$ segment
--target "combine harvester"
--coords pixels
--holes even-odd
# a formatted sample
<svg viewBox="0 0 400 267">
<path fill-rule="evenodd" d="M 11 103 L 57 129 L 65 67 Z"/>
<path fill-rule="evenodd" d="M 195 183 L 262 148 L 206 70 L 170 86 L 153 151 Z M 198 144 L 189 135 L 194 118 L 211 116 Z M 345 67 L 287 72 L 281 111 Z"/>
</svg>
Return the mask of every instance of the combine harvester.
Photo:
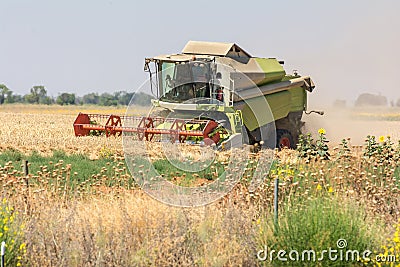
<svg viewBox="0 0 400 267">
<path fill-rule="evenodd" d="M 135 136 L 140 140 L 153 141 L 160 140 L 160 136 L 165 136 L 173 142 L 199 142 L 226 148 L 243 143 L 250 144 L 261 144 L 267 147 L 283 147 L 294 148 L 304 122 L 300 121 L 307 106 L 307 91 L 312 92 L 315 86 L 309 76 L 287 75 L 283 67 L 283 62 L 273 58 L 258 58 L 252 56 L 234 43 L 221 43 L 189 41 L 180 54 L 163 55 L 145 59 L 144 70 L 150 74 L 150 82 L 152 92 L 156 90 L 156 99 L 152 100 L 153 111 L 143 117 L 131 116 L 88 114 L 80 113 L 74 123 L 75 136 L 85 136 L 93 134 L 105 133 L 106 137 L 124 134 Z"/>
</svg>

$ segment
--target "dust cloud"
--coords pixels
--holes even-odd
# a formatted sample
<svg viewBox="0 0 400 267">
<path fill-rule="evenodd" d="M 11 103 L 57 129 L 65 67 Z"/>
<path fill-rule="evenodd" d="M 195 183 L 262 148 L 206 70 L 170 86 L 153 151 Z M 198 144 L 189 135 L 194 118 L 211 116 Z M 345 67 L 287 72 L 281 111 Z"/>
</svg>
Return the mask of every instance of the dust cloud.
<svg viewBox="0 0 400 267">
<path fill-rule="evenodd" d="M 319 128 L 324 128 L 326 131 L 330 146 L 335 146 L 339 144 L 343 138 L 350 138 L 350 145 L 364 145 L 367 135 L 382 136 L 390 136 L 392 141 L 397 142 L 400 138 L 400 120 L 393 120 L 393 118 L 400 118 L 400 110 L 395 108 L 366 108 L 362 109 L 350 108 L 335 108 L 331 107 L 324 110 L 325 114 L 321 116 L 317 114 L 313 113 L 309 115 L 304 114 L 303 119 L 306 123 L 302 133 L 310 133 L 315 137 L 317 134 Z"/>
</svg>

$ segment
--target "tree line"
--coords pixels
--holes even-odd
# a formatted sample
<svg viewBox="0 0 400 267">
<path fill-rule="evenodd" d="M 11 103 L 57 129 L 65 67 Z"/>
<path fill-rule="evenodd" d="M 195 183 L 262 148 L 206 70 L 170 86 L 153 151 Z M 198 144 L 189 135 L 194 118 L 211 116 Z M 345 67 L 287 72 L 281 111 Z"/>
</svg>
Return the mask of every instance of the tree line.
<svg viewBox="0 0 400 267">
<path fill-rule="evenodd" d="M 150 105 L 152 96 L 142 92 L 136 94 L 123 91 L 119 91 L 112 93 L 104 93 L 100 94 L 96 93 L 91 93 L 81 96 L 77 96 L 73 93 L 62 93 L 55 97 L 48 96 L 47 91 L 44 86 L 41 85 L 33 86 L 28 94 L 22 95 L 16 94 L 5 85 L 0 83 L 0 104 L 11 103 L 45 104 L 74 105 L 90 104 L 106 106 L 128 105 L 134 95 L 133 103 L 144 106 Z"/>
</svg>

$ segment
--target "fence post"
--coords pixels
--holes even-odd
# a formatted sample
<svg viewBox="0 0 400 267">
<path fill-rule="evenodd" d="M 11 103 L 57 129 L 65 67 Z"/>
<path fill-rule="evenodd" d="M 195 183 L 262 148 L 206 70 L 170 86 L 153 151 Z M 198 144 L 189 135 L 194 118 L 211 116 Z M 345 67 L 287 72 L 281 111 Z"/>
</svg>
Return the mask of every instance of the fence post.
<svg viewBox="0 0 400 267">
<path fill-rule="evenodd" d="M 29 215 L 30 213 L 30 207 L 28 199 L 30 195 L 29 184 L 29 169 L 28 160 L 24 160 L 24 173 L 25 177 L 24 178 L 26 189 L 26 190 L 24 193 L 25 209 L 25 213 Z"/>
<path fill-rule="evenodd" d="M 278 228 L 278 200 L 279 182 L 279 178 L 277 178 L 275 179 L 274 188 L 274 220 L 275 232 L 277 232 Z"/>
<path fill-rule="evenodd" d="M 27 187 L 28 185 L 28 177 L 29 173 L 28 160 L 24 160 L 24 167 L 25 181 Z"/>
<path fill-rule="evenodd" d="M 2 267 L 6 266 L 4 265 L 5 261 L 5 243 L 3 240 L 1 243 L 1 250 L 0 248 L 1 252 L 0 254 L 1 256 L 1 267 Z"/>
</svg>

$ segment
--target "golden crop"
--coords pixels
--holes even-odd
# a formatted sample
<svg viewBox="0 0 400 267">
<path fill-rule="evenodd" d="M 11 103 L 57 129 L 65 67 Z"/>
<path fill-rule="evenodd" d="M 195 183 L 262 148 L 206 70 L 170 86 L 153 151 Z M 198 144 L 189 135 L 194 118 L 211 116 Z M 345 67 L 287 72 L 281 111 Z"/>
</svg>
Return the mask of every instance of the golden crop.
<svg viewBox="0 0 400 267">
<path fill-rule="evenodd" d="M 70 154 L 81 153 L 89 155 L 93 159 L 106 156 L 111 161 L 89 177 L 82 177 L 72 171 L 72 166 L 63 162 L 53 162 L 40 166 L 40 170 L 25 177 L 20 165 L 13 162 L 0 162 L 0 192 L 19 213 L 20 218 L 26 227 L 25 237 L 27 264 L 35 266 L 148 266 L 257 266 L 258 262 L 254 255 L 257 245 L 254 237 L 263 218 L 272 216 L 274 179 L 279 177 L 279 207 L 291 208 L 302 204 L 304 200 L 322 197 L 327 198 L 332 196 L 345 202 L 355 203 L 358 208 L 365 210 L 365 224 L 376 222 L 370 218 L 379 219 L 384 230 L 375 234 L 378 241 L 384 231 L 398 243 L 398 232 L 392 226 L 400 217 L 400 190 L 398 178 L 398 158 L 400 154 L 397 143 L 391 147 L 382 145 L 387 141 L 387 136 L 371 150 L 381 151 L 381 155 L 374 154 L 369 158 L 362 154 L 366 146 L 329 149 L 331 160 L 301 159 L 296 151 L 286 150 L 276 152 L 276 164 L 271 172 L 262 168 L 257 168 L 257 162 L 265 164 L 266 156 L 262 153 L 249 153 L 248 157 L 239 159 L 235 164 L 247 163 L 243 180 L 227 196 L 208 206 L 190 209 L 175 208 L 156 201 L 134 185 L 123 157 L 122 139 L 101 137 L 74 137 L 72 124 L 78 112 L 124 114 L 124 110 L 90 107 L 72 107 L 21 105 L 0 106 L 0 152 L 13 148 L 28 153 L 35 150 L 44 155 L 51 155 L 54 150 L 62 150 Z M 126 152 L 146 156 L 153 160 L 163 159 L 167 155 L 182 161 L 180 157 L 201 160 L 198 153 L 210 153 L 205 149 L 185 145 L 173 148 L 169 144 L 155 143 L 146 143 L 141 145 L 128 147 Z M 252 175 L 265 179 L 259 188 L 250 192 L 246 186 Z M 217 161 L 225 164 L 231 156 L 229 152 L 220 152 L 215 155 Z"/>
<path fill-rule="evenodd" d="M 122 143 L 121 138 L 89 137 L 91 136 L 76 138 L 73 131 L 73 123 L 79 110 L 76 106 L 72 109 L 68 107 L 65 109 L 60 107 L 56 108 L 49 108 L 45 106 L 33 107 L 26 105 L 19 108 L 12 106 L 5 110 L 0 110 L 0 120 L 2 123 L 0 130 L 0 151 L 8 149 L 15 149 L 24 152 L 36 151 L 44 155 L 49 155 L 56 150 L 63 150 L 69 154 L 74 153 L 80 153 L 87 154 L 94 159 L 99 157 L 99 151 L 106 149 L 115 153 L 122 154 Z M 84 112 L 119 112 L 123 114 L 123 110 L 100 110 L 88 109 Z M 13 109 L 19 110 L 19 112 L 9 112 Z"/>
</svg>

